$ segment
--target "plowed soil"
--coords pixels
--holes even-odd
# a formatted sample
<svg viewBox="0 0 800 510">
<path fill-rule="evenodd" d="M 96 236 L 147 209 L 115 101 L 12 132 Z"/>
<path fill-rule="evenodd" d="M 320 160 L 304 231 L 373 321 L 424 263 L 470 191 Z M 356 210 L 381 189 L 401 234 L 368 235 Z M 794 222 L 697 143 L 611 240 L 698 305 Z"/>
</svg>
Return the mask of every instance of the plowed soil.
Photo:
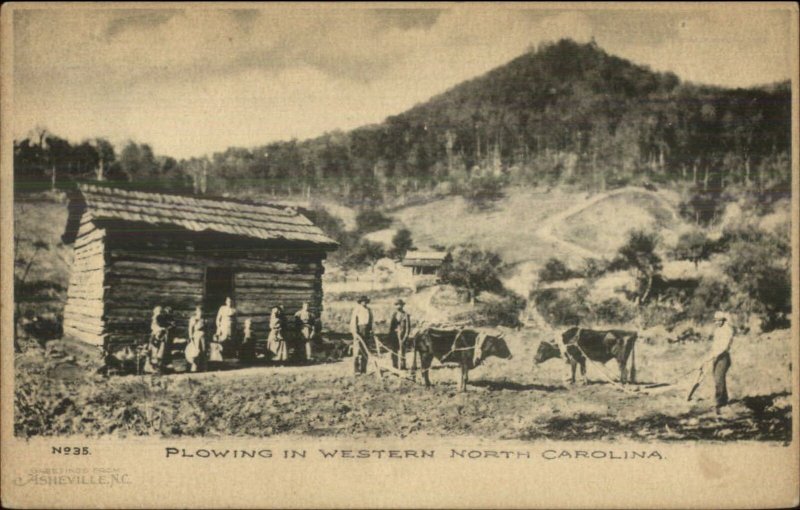
<svg viewBox="0 0 800 510">
<path fill-rule="evenodd" d="M 558 439 L 709 440 L 714 441 L 747 440 L 790 441 L 791 429 L 791 368 L 789 362 L 789 331 L 736 338 L 732 351 L 733 364 L 728 377 L 732 403 L 719 417 L 713 411 L 713 383 L 707 378 L 692 403 L 685 400 L 692 376 L 681 378 L 709 347 L 706 343 L 678 344 L 640 342 L 635 353 L 640 383 L 624 391 L 608 381 L 597 367 L 589 365 L 588 383 L 572 385 L 564 380 L 569 368 L 559 359 L 535 367 L 531 359 L 541 338 L 536 331 L 524 330 L 507 334 L 514 358 L 510 361 L 493 359 L 471 372 L 467 393 L 457 392 L 457 369 L 435 365 L 431 372 L 432 388 L 390 375 L 369 374 L 354 378 L 349 360 L 305 366 L 285 367 L 255 366 L 228 371 L 188 374 L 103 377 L 94 373 L 100 360 L 92 348 L 67 341 L 50 342 L 47 351 L 34 347 L 17 356 L 15 433 L 22 436 L 50 435 L 125 436 L 263 436 L 286 435 L 368 437 L 448 436 L 459 435 L 501 439 Z M 611 376 L 618 372 L 611 362 L 605 369 Z M 680 383 L 649 388 L 653 383 Z"/>
</svg>

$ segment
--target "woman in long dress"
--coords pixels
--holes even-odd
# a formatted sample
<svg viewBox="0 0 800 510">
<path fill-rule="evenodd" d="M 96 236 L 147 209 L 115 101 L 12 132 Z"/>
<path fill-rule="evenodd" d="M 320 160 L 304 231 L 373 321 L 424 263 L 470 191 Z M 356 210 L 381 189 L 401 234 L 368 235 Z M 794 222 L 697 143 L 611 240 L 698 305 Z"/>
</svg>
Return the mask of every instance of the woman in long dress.
<svg viewBox="0 0 800 510">
<path fill-rule="evenodd" d="M 272 361 L 280 363 L 285 363 L 288 359 L 288 347 L 285 339 L 283 330 L 284 322 L 283 318 L 282 307 L 279 305 L 272 308 L 270 319 L 270 332 L 267 340 L 268 348 L 270 352 Z"/>
<path fill-rule="evenodd" d="M 185 351 L 186 360 L 190 365 L 190 371 L 195 372 L 205 369 L 206 348 L 205 329 L 205 321 L 202 315 L 202 309 L 199 305 L 195 310 L 195 314 L 190 318 L 188 327 L 189 341 Z"/>
<path fill-rule="evenodd" d="M 150 351 L 149 355 L 151 368 L 159 373 L 164 373 L 171 360 L 172 332 L 175 325 L 171 307 L 166 307 L 157 306 L 154 308 L 151 325 Z"/>
</svg>

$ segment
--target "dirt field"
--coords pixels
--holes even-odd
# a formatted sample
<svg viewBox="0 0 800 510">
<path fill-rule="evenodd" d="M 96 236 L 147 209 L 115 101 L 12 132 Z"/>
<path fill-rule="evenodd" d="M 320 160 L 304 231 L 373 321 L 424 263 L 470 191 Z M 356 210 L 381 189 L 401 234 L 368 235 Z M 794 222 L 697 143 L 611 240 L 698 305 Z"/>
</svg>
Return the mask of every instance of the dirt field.
<svg viewBox="0 0 800 510">
<path fill-rule="evenodd" d="M 67 341 L 50 342 L 47 352 L 34 346 L 17 356 L 17 389 L 15 432 L 21 436 L 73 434 L 95 436 L 257 436 L 291 435 L 369 437 L 448 436 L 459 435 L 499 439 L 594 439 L 673 440 L 696 439 L 720 441 L 746 439 L 787 442 L 791 434 L 791 368 L 789 364 L 789 330 L 752 337 L 737 337 L 732 351 L 733 363 L 728 379 L 732 403 L 720 417 L 714 417 L 712 398 L 713 384 L 707 379 L 694 402 L 685 402 L 686 387 L 660 388 L 653 394 L 622 392 L 606 382 L 596 368 L 589 366 L 589 384 L 571 386 L 563 381 L 569 369 L 560 359 L 534 367 L 531 360 L 541 337 L 536 331 L 525 330 L 507 334 L 514 358 L 509 361 L 493 359 L 472 372 L 468 393 L 456 392 L 456 369 L 436 366 L 431 374 L 433 389 L 388 375 L 381 381 L 373 374 L 353 378 L 349 360 L 303 367 L 253 367 L 214 373 L 161 376 L 123 376 L 106 379 L 92 373 L 99 361 L 93 348 Z M 635 352 L 640 381 L 644 383 L 671 382 L 688 370 L 709 345 L 703 344 L 641 343 Z M 616 372 L 610 362 L 608 372 Z"/>
</svg>

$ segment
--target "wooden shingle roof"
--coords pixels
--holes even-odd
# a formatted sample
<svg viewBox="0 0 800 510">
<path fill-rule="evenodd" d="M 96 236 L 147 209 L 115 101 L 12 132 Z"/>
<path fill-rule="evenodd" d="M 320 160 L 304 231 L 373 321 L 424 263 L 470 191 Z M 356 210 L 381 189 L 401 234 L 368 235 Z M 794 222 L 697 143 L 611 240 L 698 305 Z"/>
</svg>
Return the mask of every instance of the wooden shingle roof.
<svg viewBox="0 0 800 510">
<path fill-rule="evenodd" d="M 402 266 L 412 267 L 410 266 L 423 267 L 438 267 L 442 265 L 448 256 L 448 252 L 430 251 L 408 251 L 402 262 Z"/>
<path fill-rule="evenodd" d="M 338 244 L 307 218 L 292 208 L 236 201 L 137 191 L 131 191 L 89 184 L 79 184 L 77 193 L 70 201 L 70 218 L 63 238 L 65 243 L 75 239 L 81 216 L 85 214 L 93 221 L 111 220 L 140 223 L 163 227 L 176 227 L 190 231 L 201 232 L 209 231 L 236 236 L 271 241 L 281 241 L 317 245 L 324 249 L 335 249 Z"/>
</svg>

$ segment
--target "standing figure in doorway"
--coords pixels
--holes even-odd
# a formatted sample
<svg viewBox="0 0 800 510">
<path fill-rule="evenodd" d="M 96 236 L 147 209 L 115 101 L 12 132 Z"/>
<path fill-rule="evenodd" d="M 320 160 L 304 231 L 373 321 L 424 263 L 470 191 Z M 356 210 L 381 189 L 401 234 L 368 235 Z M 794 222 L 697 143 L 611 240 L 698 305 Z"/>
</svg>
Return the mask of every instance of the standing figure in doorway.
<svg viewBox="0 0 800 510">
<path fill-rule="evenodd" d="M 237 311 L 233 306 L 231 297 L 227 297 L 224 304 L 219 309 L 216 318 L 216 326 L 215 341 L 219 343 L 222 348 L 223 355 L 230 355 L 234 346 L 234 337 L 236 325 L 236 319 Z"/>
<path fill-rule="evenodd" d="M 366 373 L 367 365 L 369 354 L 368 348 L 372 341 L 373 327 L 373 318 L 372 311 L 368 308 L 369 298 L 366 296 L 362 296 L 358 299 L 357 304 L 352 313 L 350 324 L 350 329 L 353 336 L 353 348 L 354 372 L 356 375 Z"/>
<path fill-rule="evenodd" d="M 270 330 L 267 342 L 272 361 L 283 364 L 288 360 L 288 349 L 285 338 L 283 310 L 282 305 L 277 305 L 272 308 L 269 324 Z"/>
<path fill-rule="evenodd" d="M 252 330 L 252 319 L 249 318 L 244 321 L 244 329 L 242 339 L 242 341 L 239 346 L 239 361 L 252 362 L 255 360 L 255 339 Z"/>
<path fill-rule="evenodd" d="M 309 309 L 309 305 L 308 302 L 303 302 L 302 307 L 299 311 L 295 313 L 295 320 L 299 328 L 301 336 L 301 340 L 304 344 L 305 360 L 307 362 L 311 362 L 312 358 L 312 340 L 314 333 L 314 324 L 315 318 Z"/>
</svg>

